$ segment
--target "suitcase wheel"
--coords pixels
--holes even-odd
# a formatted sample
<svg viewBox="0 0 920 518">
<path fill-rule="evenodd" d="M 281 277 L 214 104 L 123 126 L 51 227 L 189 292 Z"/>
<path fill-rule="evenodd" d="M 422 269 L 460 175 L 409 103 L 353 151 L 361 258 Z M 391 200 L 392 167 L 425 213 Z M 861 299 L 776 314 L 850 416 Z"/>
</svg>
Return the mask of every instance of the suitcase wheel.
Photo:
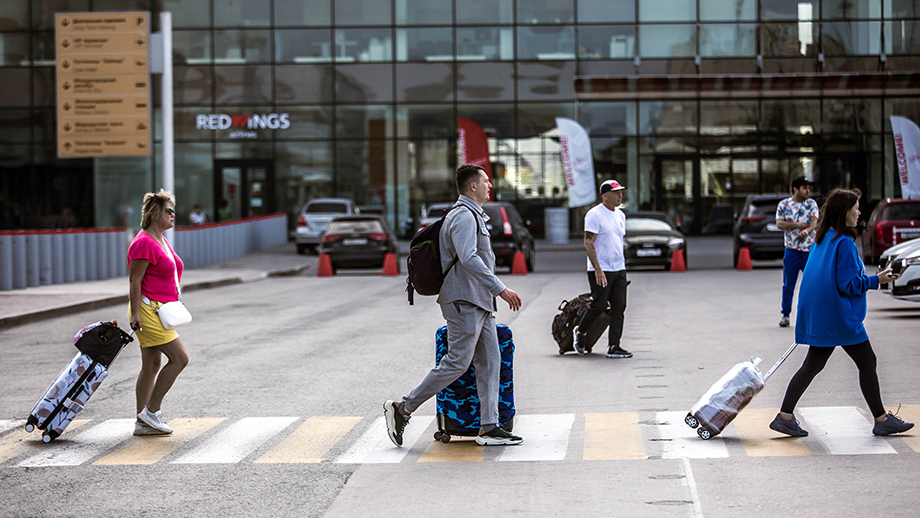
<svg viewBox="0 0 920 518">
<path fill-rule="evenodd" d="M 449 443 L 452 437 L 448 434 L 440 431 L 436 431 L 434 435 L 434 439 L 437 441 L 441 441 L 443 443 Z"/>
<path fill-rule="evenodd" d="M 44 443 L 50 443 L 53 439 L 49 433 L 44 433 L 42 437 L 43 444 Z"/>
<path fill-rule="evenodd" d="M 558 352 L 559 352 L 560 355 L 564 355 L 566 351 L 561 348 L 560 348 Z"/>
<path fill-rule="evenodd" d="M 35 429 L 35 428 L 34 424 L 30 423 L 27 423 L 25 427 L 25 431 L 29 433 L 33 432 Z"/>
<path fill-rule="evenodd" d="M 697 428 L 698 425 L 699 427 L 699 422 L 692 414 L 688 413 L 684 420 L 686 424 L 692 428 Z"/>
<path fill-rule="evenodd" d="M 702 427 L 697 429 L 698 435 L 704 440 L 709 440 L 713 435 L 710 431 Z"/>
</svg>

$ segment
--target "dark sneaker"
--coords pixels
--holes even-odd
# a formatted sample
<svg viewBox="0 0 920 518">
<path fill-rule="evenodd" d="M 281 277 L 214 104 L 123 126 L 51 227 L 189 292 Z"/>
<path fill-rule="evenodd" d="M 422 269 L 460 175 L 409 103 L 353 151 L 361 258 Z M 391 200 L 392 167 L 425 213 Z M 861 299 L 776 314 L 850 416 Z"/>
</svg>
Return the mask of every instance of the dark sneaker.
<svg viewBox="0 0 920 518">
<path fill-rule="evenodd" d="M 808 436 L 808 432 L 800 427 L 798 422 L 794 417 L 790 419 L 783 419 L 780 413 L 778 413 L 774 420 L 770 423 L 769 427 L 773 430 L 794 437 L 804 437 Z"/>
<path fill-rule="evenodd" d="M 585 336 L 579 333 L 579 326 L 575 326 L 573 330 L 573 346 L 578 355 L 584 355 L 586 352 L 584 345 Z"/>
<path fill-rule="evenodd" d="M 388 434 L 389 437 L 395 446 L 401 447 L 403 443 L 403 433 L 406 425 L 411 417 L 405 416 L 399 411 L 397 403 L 392 400 L 387 400 L 384 405 L 384 411 Z"/>
<path fill-rule="evenodd" d="M 609 358 L 629 358 L 633 356 L 632 352 L 627 351 L 619 346 L 609 346 L 606 356 Z"/>
<path fill-rule="evenodd" d="M 790 326 L 790 322 L 789 317 L 785 316 L 784 316 L 779 323 L 779 327 L 788 327 Z"/>
<path fill-rule="evenodd" d="M 497 426 L 489 431 L 484 433 L 480 433 L 476 439 L 477 444 L 481 446 L 502 445 L 515 445 L 520 444 L 524 441 L 521 437 L 513 435 L 505 430 L 500 426 Z"/>
<path fill-rule="evenodd" d="M 873 434 L 877 436 L 886 436 L 892 434 L 904 432 L 913 428 L 914 423 L 906 422 L 890 412 L 888 412 L 886 419 L 880 422 L 876 421 L 873 430 Z"/>
</svg>

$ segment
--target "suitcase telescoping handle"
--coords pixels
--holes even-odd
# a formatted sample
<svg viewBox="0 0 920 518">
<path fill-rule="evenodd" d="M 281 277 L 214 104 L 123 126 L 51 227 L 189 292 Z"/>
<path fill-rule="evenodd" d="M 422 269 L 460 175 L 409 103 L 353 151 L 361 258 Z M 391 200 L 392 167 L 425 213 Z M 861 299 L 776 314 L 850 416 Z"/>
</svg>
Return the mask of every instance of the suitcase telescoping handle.
<svg viewBox="0 0 920 518">
<path fill-rule="evenodd" d="M 772 375 L 783 363 L 788 357 L 794 351 L 798 344 L 794 342 L 786 351 L 767 372 L 763 377 L 764 384 Z"/>
</svg>

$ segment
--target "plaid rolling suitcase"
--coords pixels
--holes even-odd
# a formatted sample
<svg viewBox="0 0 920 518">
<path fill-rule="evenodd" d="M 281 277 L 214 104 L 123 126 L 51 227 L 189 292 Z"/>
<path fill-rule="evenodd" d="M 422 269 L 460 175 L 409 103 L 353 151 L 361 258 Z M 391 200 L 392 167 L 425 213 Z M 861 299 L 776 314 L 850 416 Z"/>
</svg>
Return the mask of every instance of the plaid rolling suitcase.
<svg viewBox="0 0 920 518">
<path fill-rule="evenodd" d="M 559 347 L 559 354 L 563 355 L 567 352 L 574 352 L 574 328 L 581 323 L 593 300 L 590 293 L 584 293 L 571 300 L 561 302 L 557 310 L 561 312 L 554 317 L 552 325 L 552 335 Z M 587 338 L 585 346 L 586 352 L 591 352 L 595 343 L 609 327 L 610 315 L 610 308 L 608 302 L 607 310 L 595 320 L 587 331 Z"/>
<path fill-rule="evenodd" d="M 117 322 L 96 322 L 81 329 L 74 338 L 74 344 L 80 350 L 61 372 L 32 410 L 25 425 L 25 430 L 30 433 L 37 428 L 44 431 L 42 438 L 43 442 L 48 443 L 60 436 L 74 418 L 84 407 L 90 398 L 107 376 L 108 368 L 126 344 L 132 342 L 133 338 L 117 327 Z"/>
<path fill-rule="evenodd" d="M 763 388 L 767 380 L 795 349 L 798 344 L 794 343 L 763 376 L 757 367 L 762 359 L 758 358 L 736 364 L 712 386 L 693 406 L 685 418 L 685 423 L 694 428 L 702 439 L 707 440 L 721 433 L 725 428 Z"/>
<path fill-rule="evenodd" d="M 481 422 L 481 406 L 477 390 L 475 375 L 475 368 L 471 365 L 465 373 L 450 385 L 436 395 L 438 431 L 434 435 L 434 439 L 446 443 L 454 436 L 474 437 L 478 435 Z M 513 360 L 514 346 L 512 333 L 508 325 L 498 324 L 496 327 L 501 355 L 499 403 L 499 424 L 507 431 L 512 431 L 515 412 L 513 392 Z M 436 332 L 436 365 L 446 355 L 449 349 L 447 341 L 447 327 L 443 326 Z"/>
</svg>

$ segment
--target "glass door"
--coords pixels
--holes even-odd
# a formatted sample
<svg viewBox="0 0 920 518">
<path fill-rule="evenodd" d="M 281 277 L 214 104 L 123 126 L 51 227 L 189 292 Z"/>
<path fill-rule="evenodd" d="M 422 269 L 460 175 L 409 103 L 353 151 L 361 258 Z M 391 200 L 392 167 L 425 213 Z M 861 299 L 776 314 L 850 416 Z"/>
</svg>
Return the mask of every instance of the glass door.
<svg viewBox="0 0 920 518">
<path fill-rule="evenodd" d="M 668 214 L 681 231 L 685 233 L 699 233 L 700 223 L 697 214 L 699 210 L 694 201 L 694 192 L 699 191 L 698 171 L 699 161 L 693 157 L 664 157 L 658 156 L 656 160 L 656 180 L 653 186 L 656 210 L 662 211 Z M 692 232 L 695 227 L 697 232 Z"/>
<path fill-rule="evenodd" d="M 277 211 L 275 194 L 274 165 L 272 161 L 260 160 L 215 160 L 214 190 L 218 208 L 217 220 L 222 221 L 270 214 Z"/>
</svg>

